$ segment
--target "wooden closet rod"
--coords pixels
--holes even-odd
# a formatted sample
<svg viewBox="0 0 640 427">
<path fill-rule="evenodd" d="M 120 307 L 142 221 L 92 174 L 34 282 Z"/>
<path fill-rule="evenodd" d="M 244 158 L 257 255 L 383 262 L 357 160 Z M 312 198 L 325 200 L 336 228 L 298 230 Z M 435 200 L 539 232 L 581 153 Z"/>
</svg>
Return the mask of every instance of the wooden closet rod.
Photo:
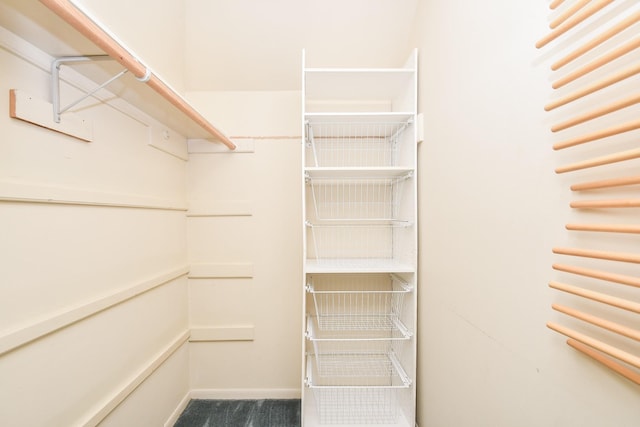
<svg viewBox="0 0 640 427">
<path fill-rule="evenodd" d="M 556 9 L 559 5 L 563 3 L 564 0 L 553 0 L 550 5 L 549 4 L 550 9 Z"/>
<path fill-rule="evenodd" d="M 552 308 L 557 311 L 602 328 L 634 340 L 640 341 L 640 331 L 615 322 L 610 321 L 572 308 L 556 304 L 552 304 Z"/>
<path fill-rule="evenodd" d="M 597 279 L 621 284 L 636 287 L 640 287 L 640 277 L 636 277 L 590 269 L 581 267 L 558 264 L 553 264 L 552 268 L 558 271 L 560 271 L 578 275 Z"/>
<path fill-rule="evenodd" d="M 638 93 L 617 101 L 608 105 L 586 113 L 582 114 L 564 122 L 558 124 L 551 127 L 552 132 L 557 132 L 577 125 L 611 113 L 628 107 L 640 103 L 640 93 Z"/>
<path fill-rule="evenodd" d="M 595 350 L 588 346 L 570 338 L 567 340 L 567 344 L 575 349 L 588 356 L 626 378 L 631 381 L 639 385 L 640 385 L 640 374 L 639 374 L 609 357 Z"/>
<path fill-rule="evenodd" d="M 575 231 L 607 232 L 636 234 L 640 234 L 640 225 L 627 225 L 605 224 L 568 224 L 564 227 L 568 230 Z"/>
<path fill-rule="evenodd" d="M 639 21 L 640 21 L 640 11 L 638 11 L 612 27 L 608 30 L 594 38 L 590 41 L 572 52 L 556 62 L 550 68 L 555 71 L 589 51 Z"/>
<path fill-rule="evenodd" d="M 633 159 L 640 158 L 640 148 L 626 151 L 609 155 L 607 155 L 567 165 L 556 168 L 555 172 L 559 174 L 572 171 L 584 169 Z"/>
<path fill-rule="evenodd" d="M 571 6 L 552 21 L 549 26 L 552 29 L 556 28 L 559 25 L 565 21 L 583 7 L 588 4 L 590 0 L 579 0 Z"/>
<path fill-rule="evenodd" d="M 575 208 L 595 208 L 593 209 L 602 208 L 627 208 L 640 207 L 640 199 L 611 199 L 607 200 L 586 200 L 574 201 L 570 203 L 570 207 Z"/>
<path fill-rule="evenodd" d="M 556 247 L 551 250 L 556 254 L 575 256 L 623 262 L 636 263 L 640 263 L 640 254 L 625 253 L 605 251 L 589 250 L 580 249 L 574 248 Z"/>
<path fill-rule="evenodd" d="M 640 314 L 640 303 L 635 302 L 605 294 L 558 282 L 552 281 L 548 285 L 553 289 L 554 289 L 568 293 L 598 302 L 631 312 Z"/>
<path fill-rule="evenodd" d="M 637 368 L 640 368 L 640 357 L 621 350 L 615 347 L 578 332 L 552 322 L 548 322 L 547 326 L 551 329 L 557 332 L 591 347 Z"/>
<path fill-rule="evenodd" d="M 640 128 L 640 119 L 601 130 L 567 140 L 554 144 L 552 149 L 557 150 L 562 149 L 589 142 L 632 131 Z"/>
<path fill-rule="evenodd" d="M 211 124 L 179 95 L 152 73 L 132 55 L 101 28 L 67 0 L 39 0 L 46 6 L 106 53 L 135 75 L 138 79 L 142 79 L 153 89 L 197 124 L 232 150 L 236 148 L 235 144 L 225 135 Z"/>
<path fill-rule="evenodd" d="M 640 46 L 640 36 L 639 38 L 633 39 L 625 44 L 615 49 L 614 49 L 582 67 L 552 83 L 553 89 L 558 89 L 575 80 L 591 72 L 624 55 L 632 51 Z"/>
<path fill-rule="evenodd" d="M 569 30 L 574 27 L 612 2 L 614 0 L 599 0 L 601 1 L 594 2 L 588 7 L 565 22 L 551 32 L 536 43 L 536 48 L 540 48 L 544 46 Z"/>
<path fill-rule="evenodd" d="M 636 175 L 638 176 L 623 177 L 604 180 L 594 181 L 576 184 L 575 184 L 570 187 L 572 191 L 578 191 L 598 189 L 630 185 L 640 184 L 640 175 Z"/>
<path fill-rule="evenodd" d="M 602 79 L 594 83 L 576 91 L 555 101 L 548 103 L 544 108 L 546 112 L 574 101 L 616 83 L 640 73 L 640 63 L 639 63 Z"/>
</svg>

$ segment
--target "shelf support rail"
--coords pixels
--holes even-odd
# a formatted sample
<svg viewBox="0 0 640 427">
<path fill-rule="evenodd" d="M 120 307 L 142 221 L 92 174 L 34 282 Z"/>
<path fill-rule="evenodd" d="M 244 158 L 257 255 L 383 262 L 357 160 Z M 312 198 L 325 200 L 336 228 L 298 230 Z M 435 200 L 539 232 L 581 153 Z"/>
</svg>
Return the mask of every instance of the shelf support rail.
<svg viewBox="0 0 640 427">
<path fill-rule="evenodd" d="M 56 58 L 51 65 L 51 93 L 53 109 L 53 118 L 56 123 L 60 123 L 60 115 L 87 98 L 91 96 L 124 75 L 129 70 L 125 69 L 97 87 L 81 97 L 63 108 L 60 105 L 60 81 L 59 74 L 61 65 L 89 61 L 110 60 L 111 58 L 107 55 L 89 55 L 85 56 L 68 56 Z"/>
</svg>

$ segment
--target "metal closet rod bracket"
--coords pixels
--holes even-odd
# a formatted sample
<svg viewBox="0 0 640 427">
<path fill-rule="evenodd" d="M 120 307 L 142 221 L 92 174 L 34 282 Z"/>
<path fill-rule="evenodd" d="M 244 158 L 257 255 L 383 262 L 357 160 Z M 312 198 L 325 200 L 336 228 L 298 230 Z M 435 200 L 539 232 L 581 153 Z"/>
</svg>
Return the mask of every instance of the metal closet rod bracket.
<svg viewBox="0 0 640 427">
<path fill-rule="evenodd" d="M 110 60 L 114 60 L 108 55 L 86 55 L 84 56 L 66 56 L 56 58 L 51 64 L 51 90 L 53 110 L 53 118 L 56 123 L 60 123 L 60 116 L 63 113 L 108 85 L 122 76 L 128 71 L 126 68 L 108 80 L 75 101 L 62 108 L 60 105 L 60 77 L 59 79 L 60 66 L 64 64 L 71 64 L 80 62 Z M 147 74 L 150 74 L 149 69 Z"/>
</svg>

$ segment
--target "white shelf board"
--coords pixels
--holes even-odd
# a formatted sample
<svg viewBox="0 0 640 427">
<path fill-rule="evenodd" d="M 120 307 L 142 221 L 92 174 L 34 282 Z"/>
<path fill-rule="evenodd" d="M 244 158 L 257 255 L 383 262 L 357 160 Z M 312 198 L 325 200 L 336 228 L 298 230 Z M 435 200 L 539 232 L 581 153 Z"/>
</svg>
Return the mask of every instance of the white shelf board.
<svg viewBox="0 0 640 427">
<path fill-rule="evenodd" d="M 391 100 L 398 94 L 412 89 L 415 73 L 414 69 L 397 68 L 375 69 L 347 69 L 325 68 L 308 68 L 304 70 L 305 76 L 305 95 L 308 102 L 317 99 L 352 100 L 367 100 L 371 101 L 382 100 Z"/>
<path fill-rule="evenodd" d="M 308 273 L 411 273 L 415 272 L 415 267 L 407 263 L 403 263 L 392 259 L 347 259 L 325 260 L 307 259 L 305 265 L 305 272 Z"/>
<path fill-rule="evenodd" d="M 396 178 L 405 176 L 413 172 L 413 168 L 401 167 L 367 167 L 351 168 L 329 167 L 308 167 L 304 169 L 310 178 L 329 178 L 333 179 L 348 178 L 373 178 L 377 179 L 388 178 Z"/>
</svg>

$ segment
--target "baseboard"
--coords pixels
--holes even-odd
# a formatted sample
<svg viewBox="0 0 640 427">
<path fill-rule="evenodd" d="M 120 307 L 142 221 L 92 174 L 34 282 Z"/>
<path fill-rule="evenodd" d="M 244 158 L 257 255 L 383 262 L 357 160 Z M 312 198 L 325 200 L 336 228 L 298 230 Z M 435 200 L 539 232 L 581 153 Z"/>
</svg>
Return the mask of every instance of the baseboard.
<svg viewBox="0 0 640 427">
<path fill-rule="evenodd" d="M 163 427 L 173 427 L 182 413 L 184 411 L 191 399 L 191 392 L 187 392 L 176 408 L 172 413 L 165 423 Z"/>
<path fill-rule="evenodd" d="M 301 393 L 300 389 L 295 388 L 293 389 L 193 389 L 190 393 L 192 399 L 301 399 Z"/>
</svg>

